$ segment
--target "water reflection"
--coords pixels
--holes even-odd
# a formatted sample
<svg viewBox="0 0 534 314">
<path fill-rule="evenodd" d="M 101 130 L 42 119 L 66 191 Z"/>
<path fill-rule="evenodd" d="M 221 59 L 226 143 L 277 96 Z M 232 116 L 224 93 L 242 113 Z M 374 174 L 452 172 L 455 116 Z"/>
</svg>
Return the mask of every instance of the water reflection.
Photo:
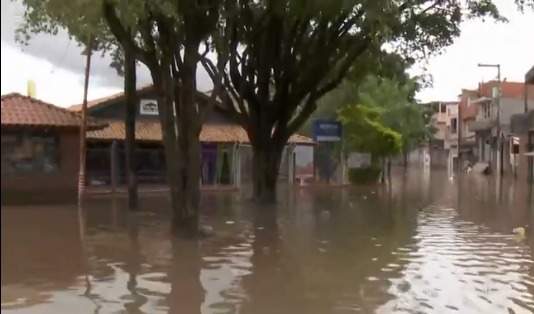
<svg viewBox="0 0 534 314">
<path fill-rule="evenodd" d="M 391 182 L 381 187 L 363 187 L 341 190 L 296 190 L 288 195 L 275 207 L 256 207 L 233 193 L 207 194 L 203 200 L 205 211 L 202 220 L 217 229 L 217 236 L 197 242 L 169 238 L 167 217 L 168 199 L 159 197 L 141 199 L 140 213 L 128 213 L 123 198 L 90 200 L 82 209 L 75 206 L 39 207 L 2 207 L 2 312 L 11 313 L 360 313 L 522 313 L 534 310 L 534 272 L 532 253 L 534 237 L 519 242 L 511 233 L 512 228 L 528 224 L 533 225 L 532 187 L 513 181 L 499 181 L 473 176 L 450 179 L 442 172 L 400 172 L 393 175 Z"/>
</svg>

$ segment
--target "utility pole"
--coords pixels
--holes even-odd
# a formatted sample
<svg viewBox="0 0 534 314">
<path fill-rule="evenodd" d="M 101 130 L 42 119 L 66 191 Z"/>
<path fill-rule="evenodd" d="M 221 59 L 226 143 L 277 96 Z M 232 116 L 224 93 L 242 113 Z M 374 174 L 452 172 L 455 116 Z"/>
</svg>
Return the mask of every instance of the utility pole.
<svg viewBox="0 0 534 314">
<path fill-rule="evenodd" d="M 84 83 L 84 90 L 81 114 L 80 139 L 79 171 L 78 186 L 78 203 L 81 204 L 85 188 L 86 157 L 86 150 L 87 116 L 87 103 L 89 82 L 89 78 L 93 45 L 94 39 L 91 34 L 86 45 L 86 61 Z"/>
<path fill-rule="evenodd" d="M 503 137 L 501 133 L 501 64 L 480 64 L 479 62 L 478 67 L 483 68 L 497 68 L 497 90 L 494 96 L 492 88 L 492 103 L 494 103 L 496 107 L 497 112 L 496 116 L 497 120 L 496 127 L 496 144 L 497 148 L 496 155 L 496 166 L 497 170 L 496 173 L 500 176 L 502 176 L 504 172 L 503 161 L 504 157 L 503 142 Z"/>
<path fill-rule="evenodd" d="M 504 145 L 503 140 L 503 136 L 501 130 L 501 69 L 500 64 L 497 64 L 497 92 L 496 98 L 497 114 L 497 141 L 498 153 L 499 173 L 502 177 L 504 169 L 503 164 L 504 151 L 503 147 Z"/>
<path fill-rule="evenodd" d="M 457 122 L 457 162 L 458 168 L 457 170 L 459 174 L 462 170 L 463 172 L 463 167 L 461 149 L 463 132 L 462 127 L 463 129 L 463 123 L 462 106 L 464 99 L 463 91 L 461 96 L 460 101 L 457 106 L 458 107 Z"/>
</svg>

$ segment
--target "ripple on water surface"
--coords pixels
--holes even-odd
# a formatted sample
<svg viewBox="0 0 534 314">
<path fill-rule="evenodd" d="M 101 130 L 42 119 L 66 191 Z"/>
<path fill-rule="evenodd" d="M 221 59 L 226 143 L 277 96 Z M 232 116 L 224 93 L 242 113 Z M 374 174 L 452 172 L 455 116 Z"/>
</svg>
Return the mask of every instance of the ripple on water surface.
<svg viewBox="0 0 534 314">
<path fill-rule="evenodd" d="M 528 274 L 532 264 L 530 248 L 518 242 L 510 235 L 492 233 L 487 229 L 459 219 L 454 211 L 435 208 L 427 212 L 423 211 L 418 217 L 416 233 L 414 237 L 415 245 L 407 249 L 402 247 L 393 252 L 398 258 L 408 263 L 399 278 L 390 278 L 391 284 L 389 291 L 394 298 L 378 308 L 377 313 L 405 312 L 410 313 L 534 313 L 534 299 L 528 288 L 532 288 L 532 279 Z"/>
<path fill-rule="evenodd" d="M 169 235 L 169 219 L 161 213 L 130 215 L 123 209 L 115 209 L 103 203 L 94 204 L 81 220 L 75 208 L 47 207 L 2 209 L 2 312 L 14 314 L 159 313 L 315 314 L 338 313 L 437 313 L 486 314 L 531 313 L 534 306 L 534 285 L 531 249 L 503 230 L 513 229 L 501 222 L 513 214 L 520 218 L 527 216 L 511 205 L 498 212 L 481 207 L 464 208 L 453 204 L 456 181 L 450 183 L 446 177 L 446 184 L 402 184 L 389 191 L 379 189 L 329 190 L 325 193 L 300 188 L 292 200 L 281 204 L 275 220 L 264 218 L 273 208 L 254 210 L 248 202 L 235 200 L 231 194 L 219 193 L 209 196 L 211 207 L 205 218 L 217 232 L 216 236 L 198 242 L 178 240 Z M 164 207 L 158 199 L 149 199 L 144 206 L 148 208 Z M 328 219 L 320 216 L 325 209 L 330 211 Z M 424 194 L 434 188 L 436 193 Z"/>
</svg>

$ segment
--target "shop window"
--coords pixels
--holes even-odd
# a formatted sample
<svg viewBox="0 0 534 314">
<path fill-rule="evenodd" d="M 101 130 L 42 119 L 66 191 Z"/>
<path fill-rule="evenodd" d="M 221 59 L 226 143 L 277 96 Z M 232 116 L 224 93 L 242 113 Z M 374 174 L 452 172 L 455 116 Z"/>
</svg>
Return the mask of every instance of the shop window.
<svg viewBox="0 0 534 314">
<path fill-rule="evenodd" d="M 58 140 L 56 136 L 32 134 L 28 133 L 22 133 L 18 134 L 1 134 L 1 171 L 3 176 L 15 174 L 40 173 L 50 173 L 58 171 L 59 167 L 58 148 Z"/>
</svg>

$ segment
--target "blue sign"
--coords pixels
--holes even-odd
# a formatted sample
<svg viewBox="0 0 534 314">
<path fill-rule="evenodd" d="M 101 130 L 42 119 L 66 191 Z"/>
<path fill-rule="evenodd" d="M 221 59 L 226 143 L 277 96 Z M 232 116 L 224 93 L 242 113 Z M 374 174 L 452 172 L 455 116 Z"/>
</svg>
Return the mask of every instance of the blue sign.
<svg viewBox="0 0 534 314">
<path fill-rule="evenodd" d="M 320 142 L 336 142 L 341 141 L 342 131 L 342 127 L 341 122 L 334 120 L 314 120 L 313 123 L 313 137 L 315 141 Z"/>
</svg>

